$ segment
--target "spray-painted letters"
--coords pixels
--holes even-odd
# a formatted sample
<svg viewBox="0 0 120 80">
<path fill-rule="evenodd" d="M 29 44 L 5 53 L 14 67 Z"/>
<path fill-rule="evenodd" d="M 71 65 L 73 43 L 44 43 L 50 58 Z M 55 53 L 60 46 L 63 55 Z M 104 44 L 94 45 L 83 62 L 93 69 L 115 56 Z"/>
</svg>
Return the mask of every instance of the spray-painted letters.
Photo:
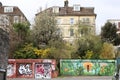
<svg viewBox="0 0 120 80">
<path fill-rule="evenodd" d="M 7 69 L 7 76 L 9 76 L 9 77 L 14 75 L 15 70 L 14 69 L 14 65 L 12 64 L 8 64 Z"/>
<path fill-rule="evenodd" d="M 43 78 L 47 79 L 50 79 L 51 77 L 51 72 L 52 68 L 51 70 L 51 64 L 47 63 L 42 63 L 44 64 L 36 64 L 35 67 L 35 78 L 45 79 Z"/>
<path fill-rule="evenodd" d="M 32 64 L 20 64 L 20 65 L 18 69 L 19 74 L 24 75 L 28 75 L 32 74 L 32 70 L 30 69 L 31 65 Z"/>
</svg>

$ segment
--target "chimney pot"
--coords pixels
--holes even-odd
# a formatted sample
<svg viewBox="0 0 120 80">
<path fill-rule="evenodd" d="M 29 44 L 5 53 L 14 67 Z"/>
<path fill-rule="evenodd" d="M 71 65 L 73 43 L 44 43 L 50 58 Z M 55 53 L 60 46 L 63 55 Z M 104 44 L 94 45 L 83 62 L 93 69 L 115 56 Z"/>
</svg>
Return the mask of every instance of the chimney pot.
<svg viewBox="0 0 120 80">
<path fill-rule="evenodd" d="M 64 3 L 64 7 L 68 7 L 68 2 L 69 4 L 68 0 L 65 0 Z"/>
</svg>

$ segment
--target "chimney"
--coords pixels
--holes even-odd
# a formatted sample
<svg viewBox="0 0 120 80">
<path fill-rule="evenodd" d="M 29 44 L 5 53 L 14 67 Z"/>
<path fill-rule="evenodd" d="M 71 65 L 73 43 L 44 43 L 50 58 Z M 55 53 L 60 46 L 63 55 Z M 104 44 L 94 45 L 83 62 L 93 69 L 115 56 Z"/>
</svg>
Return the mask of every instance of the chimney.
<svg viewBox="0 0 120 80">
<path fill-rule="evenodd" d="M 68 7 L 68 2 L 69 4 L 68 0 L 65 0 L 64 3 L 64 7 Z"/>
</svg>

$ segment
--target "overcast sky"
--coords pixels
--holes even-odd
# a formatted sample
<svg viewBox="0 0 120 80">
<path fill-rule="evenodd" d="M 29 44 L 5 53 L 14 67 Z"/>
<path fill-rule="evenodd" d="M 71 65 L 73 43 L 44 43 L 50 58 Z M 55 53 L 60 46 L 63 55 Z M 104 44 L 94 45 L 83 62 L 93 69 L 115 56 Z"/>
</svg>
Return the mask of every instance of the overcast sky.
<svg viewBox="0 0 120 80">
<path fill-rule="evenodd" d="M 97 14 L 96 21 L 96 30 L 97 34 L 100 33 L 101 26 L 103 26 L 107 20 L 108 19 L 120 19 L 120 0 L 69 0 L 69 6 L 73 6 L 73 4 L 79 4 L 83 7 L 94 7 L 95 9 L 95 13 Z M 18 6 L 25 15 L 30 22 L 33 22 L 34 21 L 34 17 L 37 12 L 39 11 L 40 7 L 42 7 L 43 11 L 46 7 L 49 8 L 47 7 L 58 6 L 62 6 L 60 7 L 64 6 L 64 0 L 0 0 L 4 6 Z"/>
</svg>

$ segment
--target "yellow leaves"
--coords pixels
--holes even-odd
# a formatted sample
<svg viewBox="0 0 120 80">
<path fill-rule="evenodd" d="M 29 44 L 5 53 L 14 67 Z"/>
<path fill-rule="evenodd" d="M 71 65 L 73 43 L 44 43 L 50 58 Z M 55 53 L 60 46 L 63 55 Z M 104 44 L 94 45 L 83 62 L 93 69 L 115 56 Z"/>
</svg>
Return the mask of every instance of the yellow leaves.
<svg viewBox="0 0 120 80">
<path fill-rule="evenodd" d="M 29 44 L 25 44 L 23 50 L 25 51 L 29 51 L 34 49 L 33 44 L 31 43 Z"/>
<path fill-rule="evenodd" d="M 115 55 L 113 45 L 109 43 L 104 43 L 102 49 L 100 57 L 102 59 L 113 59 L 114 57 L 114 53 Z"/>
<path fill-rule="evenodd" d="M 34 51 L 37 56 L 41 56 L 43 58 L 47 57 L 50 52 L 50 48 L 44 49 L 40 49 L 40 50 L 36 48 L 35 50 L 34 48 Z"/>
<path fill-rule="evenodd" d="M 91 59 L 93 54 L 94 54 L 93 51 L 89 51 L 89 49 L 86 53 L 85 58 L 90 59 Z"/>
</svg>

